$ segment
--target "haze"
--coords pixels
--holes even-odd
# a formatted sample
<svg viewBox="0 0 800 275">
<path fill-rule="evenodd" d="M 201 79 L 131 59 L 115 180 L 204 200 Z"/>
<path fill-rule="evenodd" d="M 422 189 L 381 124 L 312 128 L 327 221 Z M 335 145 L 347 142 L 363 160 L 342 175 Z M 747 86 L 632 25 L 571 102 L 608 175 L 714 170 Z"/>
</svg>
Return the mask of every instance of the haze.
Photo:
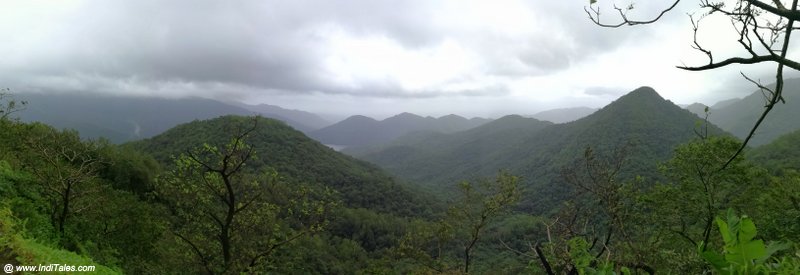
<svg viewBox="0 0 800 275">
<path fill-rule="evenodd" d="M 674 67 L 683 64 L 704 64 L 704 56 L 690 49 L 691 25 L 685 13 L 695 8 L 696 2 L 685 2 L 655 25 L 609 29 L 601 28 L 590 22 L 582 9 L 589 1 L 402 1 L 238 1 L 74 1 L 0 1 L 0 51 L 6 54 L 0 61 L 0 84 L 16 93 L 50 92 L 151 96 L 174 98 L 193 96 L 252 104 L 265 103 L 342 118 L 356 113 L 381 118 L 404 112 L 438 116 L 454 113 L 465 116 L 498 117 L 505 114 L 529 114 L 560 107 L 601 107 L 634 88 L 645 85 L 655 88 L 662 96 L 677 103 L 701 102 L 710 105 L 720 100 L 744 96 L 756 89 L 739 76 L 739 70 L 771 83 L 772 66 L 741 67 L 704 72 L 684 72 Z M 702 40 L 717 52 L 736 52 L 729 22 L 704 22 Z M 630 16 L 648 18 L 663 7 L 661 3 L 640 2 Z M 615 20 L 607 6 L 606 20 Z"/>
</svg>

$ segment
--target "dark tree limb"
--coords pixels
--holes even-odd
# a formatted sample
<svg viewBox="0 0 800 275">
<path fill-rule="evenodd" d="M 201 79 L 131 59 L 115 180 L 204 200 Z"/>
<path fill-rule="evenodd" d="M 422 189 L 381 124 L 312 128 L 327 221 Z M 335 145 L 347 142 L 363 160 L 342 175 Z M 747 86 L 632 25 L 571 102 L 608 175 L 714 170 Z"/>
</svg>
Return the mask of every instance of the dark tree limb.
<svg viewBox="0 0 800 275">
<path fill-rule="evenodd" d="M 612 28 L 616 28 L 627 25 L 629 26 L 649 24 L 653 23 L 659 20 L 667 13 L 673 9 L 681 0 L 676 0 L 672 5 L 665 9 L 660 12 L 655 18 L 648 20 L 641 21 L 633 20 L 628 19 L 624 10 L 616 6 L 613 7 L 619 14 L 623 21 L 615 24 L 607 24 L 600 22 L 600 12 L 599 8 L 596 9 L 591 6 L 583 8 L 584 10 L 592 21 L 599 26 L 604 27 Z M 632 9 L 632 6 L 628 6 L 628 10 Z"/>
<path fill-rule="evenodd" d="M 539 243 L 537 243 L 534 247 L 536 253 L 542 264 L 545 269 L 546 273 L 549 275 L 553 275 L 555 274 L 552 269 L 548 261 L 545 256 L 542 252 Z"/>
</svg>

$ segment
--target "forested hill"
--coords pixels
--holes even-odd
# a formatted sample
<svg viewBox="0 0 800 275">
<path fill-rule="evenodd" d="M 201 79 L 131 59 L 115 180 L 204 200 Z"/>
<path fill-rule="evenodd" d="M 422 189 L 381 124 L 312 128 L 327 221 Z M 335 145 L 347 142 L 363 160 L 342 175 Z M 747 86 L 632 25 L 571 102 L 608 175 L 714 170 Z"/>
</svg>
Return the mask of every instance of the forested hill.
<svg viewBox="0 0 800 275">
<path fill-rule="evenodd" d="M 780 172 L 788 170 L 796 170 L 800 169 L 800 129 L 779 137 L 770 143 L 754 148 L 749 154 L 750 158 L 755 162 L 775 172 Z"/>
<path fill-rule="evenodd" d="M 386 143 L 404 135 L 418 131 L 430 131 L 444 133 L 448 133 L 470 129 L 486 123 L 489 119 L 477 118 L 469 119 L 455 115 L 449 115 L 438 118 L 424 117 L 409 113 L 403 113 L 380 121 L 365 116 L 355 115 L 337 123 L 310 133 L 310 136 L 326 144 L 349 146 L 366 146 Z"/>
<path fill-rule="evenodd" d="M 776 105 L 759 127 L 748 145 L 755 146 L 766 144 L 787 133 L 800 129 L 800 120 L 796 119 L 800 114 L 800 79 L 786 79 L 782 96 L 785 102 Z M 720 127 L 742 139 L 746 137 L 764 110 L 764 97 L 761 91 L 756 90 L 750 95 L 739 100 L 729 101 L 724 101 L 719 108 L 711 108 L 709 116 L 709 120 Z M 773 83 L 768 87 L 774 87 Z"/>
<path fill-rule="evenodd" d="M 279 174 L 290 182 L 320 184 L 330 187 L 340 192 L 346 206 L 357 208 L 361 207 L 386 212 L 390 212 L 403 215 L 415 215 L 423 212 L 430 202 L 424 200 L 423 195 L 414 193 L 407 188 L 398 184 L 388 175 L 377 167 L 365 162 L 337 152 L 307 137 L 302 133 L 293 129 L 282 122 L 266 118 L 251 118 L 235 116 L 224 116 L 213 119 L 182 124 L 161 134 L 151 138 L 135 142 L 128 145 L 152 154 L 159 162 L 170 165 L 172 156 L 177 156 L 203 144 L 221 146 L 229 142 L 233 132 L 252 126 L 255 120 L 258 128 L 245 140 L 254 147 L 257 157 L 249 168 L 256 171 L 268 167 L 276 169 Z"/>
<path fill-rule="evenodd" d="M 652 178 L 657 177 L 657 164 L 669 158 L 675 146 L 696 137 L 695 130 L 702 130 L 698 125 L 699 118 L 693 114 L 660 97 L 652 88 L 642 87 L 631 92 L 589 116 L 570 123 L 549 125 L 538 123 L 518 123 L 522 118 L 501 119 L 470 131 L 421 139 L 417 142 L 389 146 L 360 156 L 364 159 L 373 162 L 403 178 L 420 183 L 437 190 L 446 190 L 461 180 L 492 175 L 501 169 L 510 169 L 512 173 L 523 176 L 529 193 L 523 204 L 541 211 L 546 211 L 566 195 L 561 177 L 561 170 L 583 156 L 586 148 L 591 147 L 601 155 L 626 147 L 628 161 L 622 171 L 623 176 L 630 178 L 640 175 Z M 724 132 L 711 124 L 708 132 L 713 135 Z"/>
<path fill-rule="evenodd" d="M 508 147 L 519 147 L 527 138 L 543 128 L 553 125 L 553 123 L 515 115 L 509 115 L 466 131 L 448 134 L 428 132 L 405 136 L 398 139 L 388 145 L 369 148 L 362 150 L 345 150 L 345 151 L 377 164 L 386 169 L 393 172 L 410 181 L 421 183 L 429 187 L 444 186 L 452 186 L 465 175 L 478 176 L 472 173 L 503 158 L 504 149 Z"/>
</svg>

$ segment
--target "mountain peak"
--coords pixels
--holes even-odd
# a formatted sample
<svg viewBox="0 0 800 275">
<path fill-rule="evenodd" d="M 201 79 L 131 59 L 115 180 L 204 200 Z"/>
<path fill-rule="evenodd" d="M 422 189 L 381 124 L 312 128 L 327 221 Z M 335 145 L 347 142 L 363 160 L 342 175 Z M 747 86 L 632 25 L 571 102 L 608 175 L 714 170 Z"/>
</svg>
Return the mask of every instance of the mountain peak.
<svg viewBox="0 0 800 275">
<path fill-rule="evenodd" d="M 703 117 L 706 115 L 706 111 L 709 107 L 708 106 L 701 103 L 694 103 L 685 107 L 685 109 L 699 116 L 699 117 Z"/>
<path fill-rule="evenodd" d="M 374 119 L 366 116 L 360 115 L 352 115 L 341 122 L 348 121 L 361 121 L 372 122 L 376 122 L 378 121 Z"/>
<path fill-rule="evenodd" d="M 404 112 L 386 119 L 399 118 L 424 118 L 420 116 L 412 113 L 406 112 Z"/>
<path fill-rule="evenodd" d="M 622 118 L 638 121 L 658 121 L 664 117 L 676 116 L 680 113 L 688 114 L 690 113 L 660 96 L 654 89 L 645 86 L 632 91 L 616 100 L 593 114 L 585 118 L 593 121 L 598 120 L 618 120 Z"/>
<path fill-rule="evenodd" d="M 628 97 L 651 98 L 655 98 L 659 99 L 663 101 L 665 99 L 659 95 L 652 87 L 646 86 L 642 86 L 630 92 L 626 95 L 620 98 Z"/>
<path fill-rule="evenodd" d="M 381 121 L 384 122 L 393 122 L 414 121 L 425 120 L 425 118 L 421 116 L 412 113 L 406 112 L 404 112 L 387 118 Z"/>
<path fill-rule="evenodd" d="M 453 114 L 449 114 L 449 115 L 442 116 L 438 118 L 438 120 L 442 120 L 457 121 L 467 121 L 467 119 L 461 116 Z"/>
<path fill-rule="evenodd" d="M 610 104 L 603 108 L 606 109 L 610 107 L 623 105 L 628 107 L 632 107 L 636 106 L 641 107 L 645 107 L 663 104 L 675 105 L 662 97 L 652 88 L 647 86 L 643 86 L 632 91 L 627 94 L 622 96 Z"/>
</svg>

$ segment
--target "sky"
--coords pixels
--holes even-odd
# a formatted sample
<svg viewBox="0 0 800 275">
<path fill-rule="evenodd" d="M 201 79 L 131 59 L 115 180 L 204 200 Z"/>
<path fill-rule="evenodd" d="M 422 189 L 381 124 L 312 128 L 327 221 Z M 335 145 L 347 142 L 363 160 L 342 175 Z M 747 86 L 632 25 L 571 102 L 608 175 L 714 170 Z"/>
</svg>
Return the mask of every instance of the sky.
<svg viewBox="0 0 800 275">
<path fill-rule="evenodd" d="M 414 0 L 398 1 L 376 0 L 211 1 L 201 0 L 141 0 L 133 1 L 99 0 L 0 0 L 0 87 L 8 87 L 13 92 L 80 93 L 177 98 L 193 96 L 252 104 L 266 103 L 339 118 L 357 114 L 383 118 L 402 112 L 439 116 L 453 113 L 465 116 L 497 117 L 507 114 L 531 114 L 548 109 L 580 106 L 601 107 L 639 86 L 650 86 L 672 102 L 686 104 L 697 102 L 709 104 L 755 92 L 755 87 L 740 76 L 740 71 L 768 83 L 774 80 L 775 65 L 748 65 L 701 72 L 682 71 L 674 66 L 706 64 L 705 56 L 691 48 L 692 30 L 687 13 L 700 14 L 697 1 L 685 1 L 655 24 L 632 27 L 601 28 L 591 22 L 584 10 L 589 0 L 550 1 L 536 0 Z M 728 19 L 711 16 L 703 20 L 698 36 L 702 45 L 714 51 L 717 59 L 742 53 Z M 632 19 L 650 19 L 669 5 L 668 1 L 638 1 L 628 15 Z M 609 1 L 599 0 L 603 22 L 618 22 Z M 618 6 L 627 6 L 629 2 L 615 1 Z"/>
</svg>

